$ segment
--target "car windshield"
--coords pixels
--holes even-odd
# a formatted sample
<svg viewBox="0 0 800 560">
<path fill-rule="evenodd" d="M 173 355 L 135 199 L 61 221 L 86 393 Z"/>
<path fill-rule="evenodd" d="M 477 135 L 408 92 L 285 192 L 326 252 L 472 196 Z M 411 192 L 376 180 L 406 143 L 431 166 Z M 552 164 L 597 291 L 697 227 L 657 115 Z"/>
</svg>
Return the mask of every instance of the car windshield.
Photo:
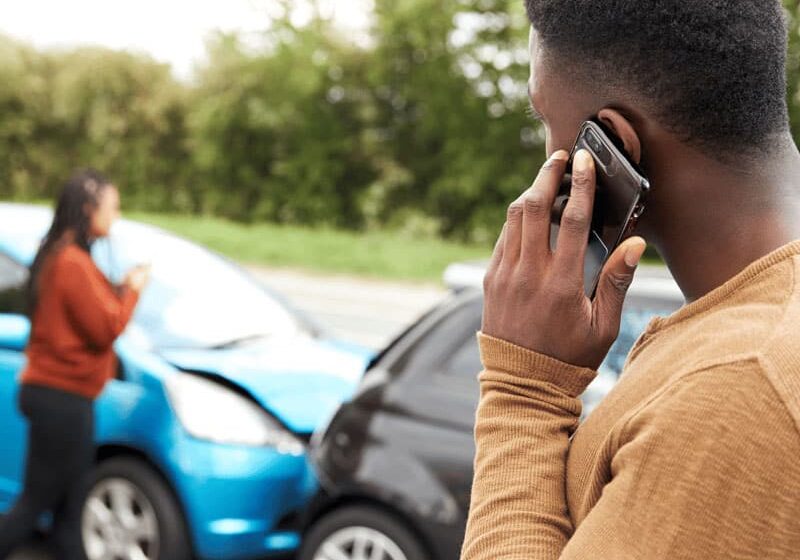
<svg viewBox="0 0 800 560">
<path fill-rule="evenodd" d="M 679 301 L 650 300 L 637 298 L 633 298 L 624 308 L 618 337 L 598 370 L 597 376 L 582 395 L 583 406 L 582 417 L 586 417 L 593 411 L 616 384 L 631 349 L 638 338 L 646 328 L 648 323 L 656 316 L 669 315 L 681 305 Z"/>
<path fill-rule="evenodd" d="M 649 323 L 654 317 L 669 315 L 679 307 L 679 302 L 637 302 L 626 306 L 623 314 L 618 337 L 600 368 L 609 371 L 617 376 L 621 373 L 629 352 L 638 338 L 644 331 Z"/>
<path fill-rule="evenodd" d="M 151 280 L 143 293 L 128 333 L 130 337 L 156 348 L 209 348 L 227 346 L 277 334 L 290 335 L 304 330 L 302 323 L 280 302 L 246 273 L 228 261 L 199 246 L 151 227 L 126 221 L 115 225 L 110 237 L 96 242 L 92 248 L 93 257 L 103 272 L 115 283 L 121 282 L 127 270 L 138 264 L 152 264 Z"/>
</svg>

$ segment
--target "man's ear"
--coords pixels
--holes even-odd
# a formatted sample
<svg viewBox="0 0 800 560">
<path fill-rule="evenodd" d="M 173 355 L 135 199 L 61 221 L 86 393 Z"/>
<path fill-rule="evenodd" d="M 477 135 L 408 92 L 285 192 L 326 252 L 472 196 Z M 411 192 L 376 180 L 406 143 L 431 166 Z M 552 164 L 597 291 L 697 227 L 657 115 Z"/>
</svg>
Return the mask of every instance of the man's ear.
<svg viewBox="0 0 800 560">
<path fill-rule="evenodd" d="M 642 147 L 640 139 L 630 122 L 620 113 L 616 109 L 604 108 L 598 114 L 598 119 L 616 135 L 621 140 L 628 155 L 637 164 L 641 162 L 642 151 Z"/>
</svg>

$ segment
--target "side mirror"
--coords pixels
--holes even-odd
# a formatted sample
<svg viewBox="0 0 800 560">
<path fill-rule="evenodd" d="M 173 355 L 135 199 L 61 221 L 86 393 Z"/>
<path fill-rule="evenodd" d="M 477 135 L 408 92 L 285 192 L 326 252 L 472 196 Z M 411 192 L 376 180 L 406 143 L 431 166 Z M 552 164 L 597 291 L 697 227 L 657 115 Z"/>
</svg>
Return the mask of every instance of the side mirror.
<svg viewBox="0 0 800 560">
<path fill-rule="evenodd" d="M 23 351 L 28 342 L 30 331 L 30 323 L 28 319 L 22 315 L 10 314 L 0 314 L 0 349 L 16 351 Z"/>
</svg>

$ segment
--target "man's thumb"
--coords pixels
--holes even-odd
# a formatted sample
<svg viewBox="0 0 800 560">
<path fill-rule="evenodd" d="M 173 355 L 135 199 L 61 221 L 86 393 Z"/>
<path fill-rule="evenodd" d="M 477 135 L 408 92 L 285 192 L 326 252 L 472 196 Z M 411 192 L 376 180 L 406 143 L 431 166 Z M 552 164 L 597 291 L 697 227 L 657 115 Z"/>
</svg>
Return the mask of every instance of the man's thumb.
<svg viewBox="0 0 800 560">
<path fill-rule="evenodd" d="M 622 243 L 614 252 L 605 265 L 598 283 L 595 304 L 600 307 L 599 311 L 604 315 L 603 319 L 610 319 L 614 322 L 618 322 L 626 293 L 633 279 L 636 268 L 646 248 L 646 242 L 640 237 L 631 237 Z"/>
</svg>

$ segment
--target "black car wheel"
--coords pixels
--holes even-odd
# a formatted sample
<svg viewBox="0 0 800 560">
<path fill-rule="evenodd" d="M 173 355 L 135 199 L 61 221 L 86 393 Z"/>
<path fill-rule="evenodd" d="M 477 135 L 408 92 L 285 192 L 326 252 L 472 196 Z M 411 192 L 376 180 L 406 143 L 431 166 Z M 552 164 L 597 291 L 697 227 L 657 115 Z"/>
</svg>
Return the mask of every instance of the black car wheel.
<svg viewBox="0 0 800 560">
<path fill-rule="evenodd" d="M 114 458 L 100 464 L 93 474 L 84 505 L 82 517 L 82 537 L 87 560 L 189 560 L 191 553 L 188 543 L 188 537 L 182 514 L 171 492 L 162 479 L 151 468 L 141 461 L 131 458 Z"/>
<path fill-rule="evenodd" d="M 307 534 L 300 552 L 299 560 L 428 560 L 428 555 L 419 539 L 411 532 L 402 520 L 377 508 L 359 505 L 344 507 L 325 515 L 313 525 Z"/>
</svg>

